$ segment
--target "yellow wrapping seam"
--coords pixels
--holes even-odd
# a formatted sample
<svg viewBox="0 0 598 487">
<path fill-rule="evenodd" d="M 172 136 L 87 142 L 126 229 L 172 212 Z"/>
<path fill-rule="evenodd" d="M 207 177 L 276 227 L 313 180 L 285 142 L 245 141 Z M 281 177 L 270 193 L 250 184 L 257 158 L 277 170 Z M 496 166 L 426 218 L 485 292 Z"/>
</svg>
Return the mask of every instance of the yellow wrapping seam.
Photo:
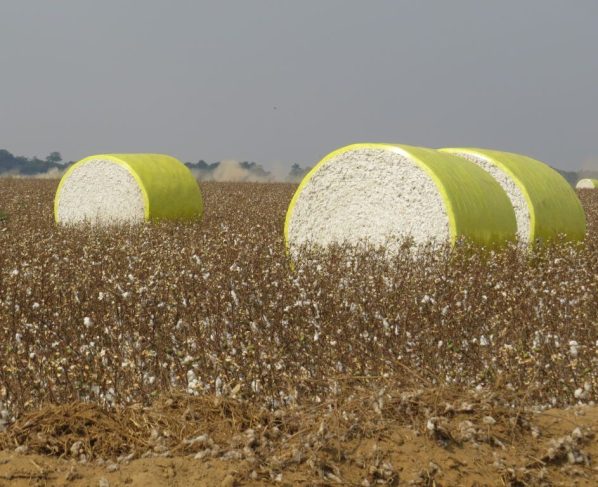
<svg viewBox="0 0 598 487">
<path fill-rule="evenodd" d="M 560 234 L 564 235 L 570 240 L 581 240 L 585 237 L 586 227 L 585 214 L 582 206 L 572 186 L 556 171 L 546 164 L 526 156 L 517 154 L 486 149 L 470 148 L 446 148 L 439 151 L 451 153 L 465 153 L 481 158 L 496 166 L 508 175 L 520 189 L 527 201 L 530 217 L 530 231 L 529 240 L 532 245 L 538 240 L 552 240 Z"/>
<path fill-rule="evenodd" d="M 73 171 L 91 160 L 108 160 L 126 169 L 134 177 L 142 192 L 144 203 L 144 220 L 173 219 L 190 219 L 202 217 L 203 209 L 203 203 L 202 196 L 196 181 L 189 169 L 178 160 L 170 156 L 158 154 L 103 154 L 86 157 L 69 168 L 59 183 L 54 202 L 54 212 L 55 220 L 58 224 L 58 211 L 61 189 Z"/>
<path fill-rule="evenodd" d="M 450 240 L 453 245 L 459 237 L 466 237 L 479 244 L 490 246 L 499 245 L 508 240 L 513 240 L 516 233 L 516 223 L 514 211 L 506 194 L 497 182 L 485 171 L 469 161 L 430 149 L 397 144 L 361 143 L 343 147 L 332 152 L 323 158 L 302 180 L 289 205 L 285 219 L 284 234 L 287 251 L 289 250 L 289 228 L 295 206 L 303 190 L 318 170 L 332 159 L 348 151 L 364 149 L 388 150 L 409 158 L 425 171 L 432 179 L 437 187 L 444 203 L 449 222 Z"/>
</svg>

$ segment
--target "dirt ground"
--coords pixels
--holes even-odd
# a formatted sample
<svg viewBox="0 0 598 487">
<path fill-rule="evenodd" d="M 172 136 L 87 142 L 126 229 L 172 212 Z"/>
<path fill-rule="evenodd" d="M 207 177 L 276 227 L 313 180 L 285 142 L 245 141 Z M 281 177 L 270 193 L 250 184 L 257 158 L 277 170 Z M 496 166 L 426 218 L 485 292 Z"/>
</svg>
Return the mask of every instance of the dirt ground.
<svg viewBox="0 0 598 487">
<path fill-rule="evenodd" d="M 51 486 L 99 486 L 171 486 L 346 485 L 363 486 L 381 484 L 394 485 L 443 486 L 541 485 L 598 486 L 598 443 L 593 433 L 598 426 L 598 406 L 586 406 L 562 410 L 551 410 L 530 416 L 531 432 L 508 444 L 499 442 L 447 442 L 440 436 L 427 434 L 407 426 L 390 426 L 373 437 L 340 443 L 336 452 L 330 452 L 329 459 L 342 451 L 335 463 L 310 458 L 273 471 L 256 459 L 225 459 L 226 455 L 196 459 L 195 455 L 136 459 L 119 461 L 99 460 L 83 463 L 74 459 L 64 458 L 7 450 L 0 452 L 0 487 Z M 385 469 L 392 474 L 384 476 Z"/>
</svg>

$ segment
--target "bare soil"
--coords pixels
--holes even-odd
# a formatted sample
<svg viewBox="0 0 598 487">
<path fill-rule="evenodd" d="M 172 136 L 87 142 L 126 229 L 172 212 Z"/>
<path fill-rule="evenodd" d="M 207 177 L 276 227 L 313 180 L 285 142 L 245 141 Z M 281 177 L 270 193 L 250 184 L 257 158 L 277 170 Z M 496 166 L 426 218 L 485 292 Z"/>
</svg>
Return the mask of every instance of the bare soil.
<svg viewBox="0 0 598 487">
<path fill-rule="evenodd" d="M 598 484 L 598 442 L 595 435 L 598 424 L 598 406 L 583 406 L 530 413 L 500 407 L 496 397 L 463 396 L 466 401 L 447 402 L 453 395 L 446 391 L 408 394 L 407 403 L 390 402 L 379 414 L 370 414 L 363 408 L 352 424 L 320 411 L 286 411 L 280 423 L 264 414 L 254 418 L 253 428 L 247 430 L 245 412 L 239 410 L 231 416 L 210 417 L 209 422 L 193 421 L 195 408 L 176 399 L 167 400 L 138 416 L 126 411 L 111 416 L 112 426 L 100 419 L 92 425 L 89 405 L 64 406 L 63 412 L 71 410 L 70 419 L 57 420 L 57 405 L 23 418 L 2 436 L 6 449 L 0 452 L 0 486 L 174 486 L 343 485 L 488 486 L 567 485 L 592 486 Z M 189 430 L 191 421 L 205 434 L 196 442 L 176 439 L 164 429 L 143 454 L 133 423 L 154 424 L 149 429 L 156 430 L 160 414 L 162 428 L 169 427 L 175 431 Z M 101 441 L 130 436 L 129 446 L 135 453 L 116 457 L 117 448 Z M 339 407 L 349 416 L 356 405 L 347 399 Z M 94 438 L 94 429 L 104 424 L 104 437 Z M 221 411 L 235 409 L 230 400 Z M 81 417 L 88 417 L 87 430 L 82 426 Z M 203 410 L 209 409 L 208 403 L 195 404 Z M 222 399 L 212 398 L 212 404 L 222 404 Z M 182 406 L 187 410 L 187 420 L 181 412 Z M 247 417 L 255 415 L 256 411 L 247 411 Z M 364 431 L 350 431 L 360 425 Z M 392 418 L 392 411 L 401 414 Z"/>
</svg>

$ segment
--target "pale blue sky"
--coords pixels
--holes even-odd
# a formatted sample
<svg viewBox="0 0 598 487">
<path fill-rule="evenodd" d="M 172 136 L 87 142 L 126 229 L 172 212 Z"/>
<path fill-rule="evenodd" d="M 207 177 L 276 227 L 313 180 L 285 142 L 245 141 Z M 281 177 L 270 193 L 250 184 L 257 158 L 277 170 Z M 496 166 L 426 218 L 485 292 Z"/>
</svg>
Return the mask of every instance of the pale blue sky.
<svg viewBox="0 0 598 487">
<path fill-rule="evenodd" d="M 472 145 L 522 152 L 564 169 L 598 168 L 598 0 L 503 0 L 499 1 L 351 0 L 169 0 L 61 0 L 0 1 L 0 147 L 20 155 L 43 157 L 55 149 L 69 160 L 100 152 L 165 152 L 184 160 L 246 159 L 285 171 L 294 162 L 310 166 L 334 148 L 353 142 L 376 141 L 429 146 Z"/>
</svg>

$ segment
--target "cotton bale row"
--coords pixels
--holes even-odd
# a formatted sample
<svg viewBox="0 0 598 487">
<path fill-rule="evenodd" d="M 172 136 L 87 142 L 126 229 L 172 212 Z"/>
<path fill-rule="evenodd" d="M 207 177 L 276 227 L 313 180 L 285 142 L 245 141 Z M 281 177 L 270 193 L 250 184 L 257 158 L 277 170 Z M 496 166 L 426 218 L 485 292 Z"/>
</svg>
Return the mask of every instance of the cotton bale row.
<svg viewBox="0 0 598 487">
<path fill-rule="evenodd" d="M 401 239 L 410 238 L 417 244 L 432 242 L 453 244 L 463 237 L 484 246 L 495 246 L 514 239 L 517 227 L 514 210 L 505 192 L 492 176 L 474 163 L 448 153 L 425 148 L 394 144 L 354 144 L 339 149 L 324 157 L 303 179 L 293 197 L 287 212 L 285 224 L 285 242 L 293 257 L 303 245 L 314 244 L 324 246 L 336 243 L 384 245 L 392 251 L 398 249 Z"/>
<path fill-rule="evenodd" d="M 573 188 L 559 173 L 546 164 L 523 155 L 493 150 L 472 148 L 446 148 L 439 151 L 462 157 L 487 171 L 501 186 L 507 194 L 514 208 L 518 227 L 518 240 L 524 244 L 533 244 L 539 241 L 551 240 L 560 235 L 572 241 L 584 239 L 586 229 L 585 215 L 581 204 Z"/>
<path fill-rule="evenodd" d="M 55 196 L 54 207 L 56 223 L 67 224 L 88 223 L 96 225 L 113 224 L 129 224 L 152 220 L 183 219 L 193 219 L 201 217 L 203 210 L 203 200 L 197 182 L 188 168 L 174 157 L 158 154 L 103 154 L 87 157 L 70 167 L 61 180 Z"/>
<path fill-rule="evenodd" d="M 576 185 L 576 188 L 581 189 L 598 189 L 598 179 L 586 178 L 579 180 Z"/>
</svg>

